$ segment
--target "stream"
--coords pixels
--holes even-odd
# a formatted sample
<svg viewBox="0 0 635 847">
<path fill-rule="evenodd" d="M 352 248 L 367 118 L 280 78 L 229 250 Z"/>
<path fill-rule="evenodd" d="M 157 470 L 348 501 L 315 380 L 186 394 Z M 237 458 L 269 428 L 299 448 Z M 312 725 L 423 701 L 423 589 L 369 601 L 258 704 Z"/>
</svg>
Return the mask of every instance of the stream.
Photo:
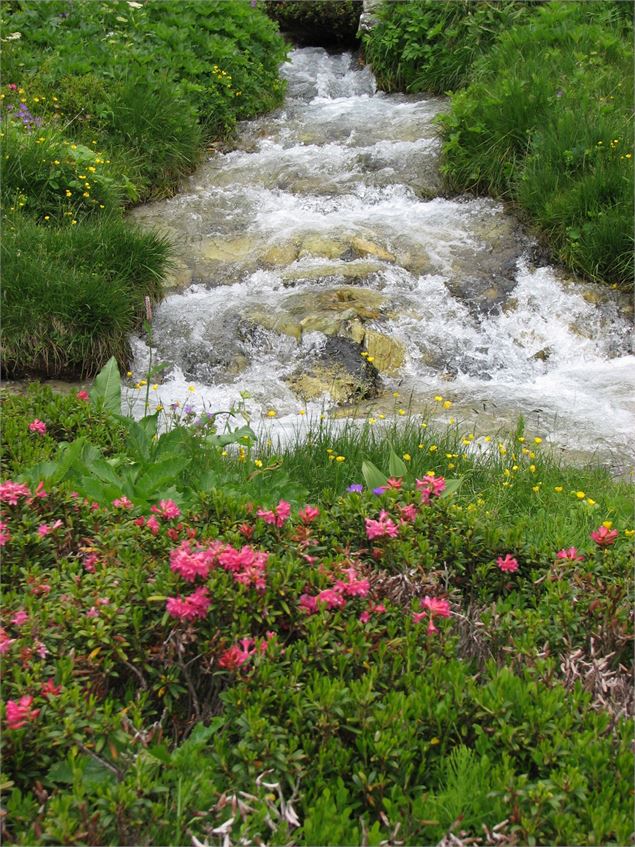
<svg viewBox="0 0 635 847">
<path fill-rule="evenodd" d="M 394 412 L 396 404 L 417 412 L 427 409 L 442 423 L 454 418 L 478 434 L 512 429 L 522 413 L 530 431 L 579 462 L 594 456 L 618 472 L 635 463 L 635 359 L 632 348 L 632 303 L 617 291 L 576 279 L 545 263 L 537 244 L 497 200 L 443 196 L 436 115 L 448 109 L 447 99 L 377 93 L 372 73 L 348 53 L 330 54 L 320 48 L 295 49 L 281 71 L 289 86 L 282 109 L 243 125 L 234 151 L 211 154 L 173 198 L 139 207 L 130 216 L 168 235 L 178 256 L 169 281 L 170 293 L 154 311 L 151 359 L 164 367 L 151 401 L 216 411 L 246 400 L 255 428 L 261 422 L 278 438 L 299 432 L 319 414 L 369 416 Z M 150 355 L 147 339 L 133 337 L 133 380 L 144 377 Z M 142 415 L 144 391 L 128 390 L 126 399 Z M 446 411 L 435 395 L 453 402 Z"/>
</svg>

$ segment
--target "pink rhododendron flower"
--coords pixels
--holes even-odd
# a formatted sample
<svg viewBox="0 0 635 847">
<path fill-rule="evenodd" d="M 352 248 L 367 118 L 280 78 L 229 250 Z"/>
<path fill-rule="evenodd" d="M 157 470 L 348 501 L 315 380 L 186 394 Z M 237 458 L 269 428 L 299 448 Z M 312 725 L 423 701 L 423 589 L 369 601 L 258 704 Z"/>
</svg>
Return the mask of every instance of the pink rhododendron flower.
<svg viewBox="0 0 635 847">
<path fill-rule="evenodd" d="M 49 697 L 56 697 L 60 695 L 63 687 L 55 685 L 54 679 L 51 676 L 46 682 L 42 684 L 40 691 L 41 691 L 42 696 Z"/>
<path fill-rule="evenodd" d="M 44 488 L 44 485 L 42 481 L 40 481 L 37 486 L 34 493 L 34 497 L 36 497 L 40 499 L 44 499 L 48 497 L 48 494 Z M 73 496 L 72 492 L 70 496 Z M 75 492 L 76 496 L 79 496 L 76 494 Z"/>
<path fill-rule="evenodd" d="M 316 597 L 307 594 L 303 594 L 300 598 L 298 604 L 301 609 L 309 614 L 312 614 L 318 611 L 318 609 Z"/>
<path fill-rule="evenodd" d="M 327 608 L 331 609 L 334 608 L 342 608 L 347 604 L 340 592 L 334 588 L 332 589 L 326 589 L 322 591 L 317 595 L 316 600 L 318 604 L 325 604 Z"/>
<path fill-rule="evenodd" d="M 8 634 L 4 629 L 5 628 L 0 627 L 0 655 L 4 655 L 8 653 L 12 644 L 17 640 L 10 638 Z"/>
<path fill-rule="evenodd" d="M 361 622 L 366 623 L 370 620 L 371 615 L 375 613 L 381 613 L 386 611 L 384 604 L 381 603 L 377 604 L 371 604 L 368 609 L 365 610 L 360 614 L 359 619 Z"/>
<path fill-rule="evenodd" d="M 426 595 L 421 602 L 421 606 L 429 611 L 431 615 L 436 615 L 442 617 L 450 617 L 450 606 L 448 601 L 444 599 L 430 597 Z"/>
<path fill-rule="evenodd" d="M 413 613 L 412 618 L 415 623 L 419 623 L 429 615 L 427 631 L 429 635 L 436 633 L 438 630 L 434 623 L 434 616 L 445 617 L 450 617 L 450 609 L 449 602 L 444 599 L 431 597 L 426 595 L 419 603 L 423 611 Z"/>
<path fill-rule="evenodd" d="M 90 573 L 96 572 L 96 568 L 95 566 L 99 561 L 98 555 L 93 553 L 94 554 L 89 554 L 83 557 L 83 565 L 86 571 Z"/>
<path fill-rule="evenodd" d="M 11 538 L 10 532 L 8 530 L 8 526 L 6 522 L 0 522 L 0 547 L 4 547 Z"/>
<path fill-rule="evenodd" d="M 26 611 L 22 609 L 17 611 L 11 619 L 12 623 L 17 626 L 21 626 L 28 621 L 29 617 Z"/>
<path fill-rule="evenodd" d="M 184 541 L 180 546 L 170 552 L 170 568 L 188 582 L 192 582 L 199 577 L 206 579 L 214 564 L 214 552 L 207 548 L 199 546 L 197 550 L 193 552 L 189 541 Z"/>
<path fill-rule="evenodd" d="M 177 518 L 181 515 L 181 511 L 174 501 L 169 499 L 167 500 L 161 500 L 158 505 L 151 506 L 151 511 L 163 518 L 167 520 Z"/>
<path fill-rule="evenodd" d="M 160 525 L 156 518 L 153 515 L 148 518 L 146 522 L 146 526 L 151 532 L 155 536 L 159 533 L 160 529 Z"/>
<path fill-rule="evenodd" d="M 404 506 L 398 506 L 400 513 L 401 518 L 403 522 L 408 523 L 414 522 L 416 518 L 418 513 L 417 508 L 414 504 L 409 504 Z"/>
<path fill-rule="evenodd" d="M 132 509 L 134 505 L 125 495 L 112 501 L 113 507 L 128 510 Z"/>
<path fill-rule="evenodd" d="M 585 557 L 578 554 L 577 548 L 573 547 L 559 550 L 556 554 L 557 559 L 573 561 L 583 561 Z"/>
<path fill-rule="evenodd" d="M 281 499 L 276 507 L 274 511 L 259 509 L 256 514 L 263 519 L 267 524 L 274 525 L 277 527 L 281 527 L 290 516 L 291 508 L 289 503 Z"/>
<path fill-rule="evenodd" d="M 30 423 L 28 427 L 29 431 L 38 433 L 39 435 L 44 436 L 47 430 L 46 424 L 42 421 L 36 418 Z"/>
<path fill-rule="evenodd" d="M 84 390 L 81 390 L 77 392 L 76 397 L 78 400 L 85 402 L 89 402 L 90 398 L 88 392 Z"/>
<path fill-rule="evenodd" d="M 86 616 L 90 618 L 95 618 L 99 616 L 99 610 L 94 606 L 93 606 L 87 611 Z"/>
<path fill-rule="evenodd" d="M 58 519 L 52 525 L 42 524 L 38 527 L 37 531 L 40 537 L 44 537 L 56 529 L 62 526 L 62 521 Z"/>
<path fill-rule="evenodd" d="M 396 537 L 398 534 L 398 528 L 395 523 L 391 520 L 387 512 L 382 510 L 377 521 L 367 518 L 365 519 L 366 533 L 369 540 L 382 537 Z"/>
<path fill-rule="evenodd" d="M 349 568 L 344 571 L 348 578 L 347 583 L 339 579 L 334 586 L 335 590 L 346 596 L 359 596 L 364 597 L 368 594 L 370 587 L 369 579 L 359 579 L 354 568 Z"/>
<path fill-rule="evenodd" d="M 591 532 L 590 536 L 596 543 L 599 547 L 607 547 L 614 544 L 618 536 L 618 530 L 614 530 L 602 525 L 596 530 Z"/>
<path fill-rule="evenodd" d="M 508 572 L 512 573 L 517 571 L 519 567 L 517 560 L 509 554 L 504 557 L 498 557 L 496 561 L 499 568 L 502 572 Z"/>
<path fill-rule="evenodd" d="M 40 709 L 32 709 L 33 697 L 25 694 L 18 702 L 9 699 L 6 706 L 6 714 L 7 728 L 11 730 L 15 730 L 23 728 L 29 722 L 34 720 L 40 714 Z"/>
<path fill-rule="evenodd" d="M 23 484 L 15 483 L 10 480 L 0 483 L 0 501 L 12 505 L 17 505 L 18 499 L 20 497 L 30 497 L 30 492 L 29 487 Z"/>
<path fill-rule="evenodd" d="M 298 515 L 300 519 L 304 524 L 308 524 L 313 522 L 319 515 L 319 508 L 307 504 L 304 508 L 299 510 Z"/>
<path fill-rule="evenodd" d="M 386 487 L 398 490 L 402 488 L 402 478 L 396 478 L 392 477 L 386 480 Z"/>
<path fill-rule="evenodd" d="M 232 645 L 229 649 L 225 651 L 219 660 L 219 666 L 229 670 L 234 670 L 245 664 L 256 651 L 253 639 L 242 639 L 240 643 L 236 645 Z"/>
<path fill-rule="evenodd" d="M 446 489 L 446 483 L 444 478 L 431 475 L 425 475 L 422 480 L 416 479 L 416 488 L 420 491 L 422 502 L 427 504 L 432 496 L 438 497 Z"/>
<path fill-rule="evenodd" d="M 211 604 L 206 587 L 202 586 L 197 589 L 189 596 L 171 597 L 167 599 L 166 608 L 168 614 L 181 620 L 192 620 L 205 617 Z"/>
</svg>

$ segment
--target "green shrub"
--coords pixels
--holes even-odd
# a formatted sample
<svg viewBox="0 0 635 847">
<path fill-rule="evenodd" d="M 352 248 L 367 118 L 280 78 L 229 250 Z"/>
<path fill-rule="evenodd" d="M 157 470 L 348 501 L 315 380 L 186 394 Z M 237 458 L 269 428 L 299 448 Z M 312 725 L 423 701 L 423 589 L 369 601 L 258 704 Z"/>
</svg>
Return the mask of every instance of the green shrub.
<svg viewBox="0 0 635 847">
<path fill-rule="evenodd" d="M 360 17 L 363 7 L 361 0 L 322 0 L 318 3 L 300 2 L 296 0 L 266 0 L 264 7 L 268 15 L 280 25 L 281 29 L 291 37 L 293 41 L 301 46 L 321 45 L 326 46 L 347 46 L 355 44 Z"/>
<path fill-rule="evenodd" d="M 8 375 L 37 374 L 52 376 L 94 375 L 113 354 L 124 367 L 129 357 L 128 336 L 142 321 L 144 314 L 144 298 L 158 299 L 161 291 L 161 278 L 167 266 L 169 249 L 166 241 L 155 234 L 140 231 L 116 217 L 91 220 L 79 226 L 43 227 L 17 215 L 4 224 L 2 262 L 5 279 L 2 295 L 3 314 L 2 341 L 4 371 Z"/>
<path fill-rule="evenodd" d="M 452 112 L 441 119 L 445 141 L 443 170 L 451 189 L 483 191 L 514 199 L 546 235 L 560 261 L 593 278 L 629 286 L 633 278 L 632 247 L 632 118 L 630 114 L 632 47 L 623 34 L 624 21 L 616 17 L 611 4 L 548 3 L 523 25 L 500 36 L 499 43 L 483 58 L 469 87 L 452 97 Z"/>
<path fill-rule="evenodd" d="M 381 88 L 389 91 L 428 92 L 440 94 L 465 85 L 469 80 L 474 62 L 492 47 L 500 33 L 524 20 L 533 10 L 535 3 L 510 0 L 494 3 L 483 0 L 455 0 L 441 4 L 435 0 L 409 0 L 409 2 L 385 3 L 377 10 L 379 22 L 364 39 L 365 56 L 371 66 Z"/>
</svg>

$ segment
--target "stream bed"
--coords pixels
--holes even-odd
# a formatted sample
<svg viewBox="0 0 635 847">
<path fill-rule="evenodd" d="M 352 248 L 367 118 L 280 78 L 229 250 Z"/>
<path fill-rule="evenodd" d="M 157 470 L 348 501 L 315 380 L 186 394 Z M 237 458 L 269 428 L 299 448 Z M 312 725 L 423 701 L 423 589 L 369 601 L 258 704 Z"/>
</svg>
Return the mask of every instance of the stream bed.
<svg viewBox="0 0 635 847">
<path fill-rule="evenodd" d="M 513 428 L 522 413 L 530 430 L 576 461 L 594 456 L 619 472 L 635 462 L 635 358 L 632 347 L 632 303 L 617 291 L 576 279 L 545 263 L 537 244 L 500 203 L 491 199 L 443 196 L 436 116 L 448 108 L 447 99 L 377 93 L 372 73 L 348 53 L 330 54 L 320 48 L 295 49 L 281 71 L 289 84 L 283 108 L 244 125 L 234 151 L 212 154 L 170 199 L 138 207 L 130 216 L 168 235 L 179 257 L 169 280 L 170 293 L 154 311 L 151 359 L 164 367 L 151 401 L 215 411 L 246 400 L 256 429 L 262 420 L 275 437 L 298 432 L 319 414 L 369 416 L 394 411 L 396 404 L 417 412 L 432 407 L 441 422 L 453 417 L 480 434 Z M 151 355 L 147 339 L 133 338 L 134 379 L 143 378 Z M 127 401 L 142 415 L 144 392 L 129 389 Z M 451 401 L 452 409 L 444 412 L 435 395 Z"/>
</svg>

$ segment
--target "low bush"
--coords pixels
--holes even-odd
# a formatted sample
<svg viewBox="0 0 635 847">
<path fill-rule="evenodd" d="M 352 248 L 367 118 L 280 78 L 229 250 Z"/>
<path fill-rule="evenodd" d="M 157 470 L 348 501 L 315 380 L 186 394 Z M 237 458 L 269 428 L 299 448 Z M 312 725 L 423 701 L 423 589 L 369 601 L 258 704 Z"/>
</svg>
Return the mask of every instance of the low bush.
<svg viewBox="0 0 635 847">
<path fill-rule="evenodd" d="M 486 842 L 563 844 L 627 843 L 632 829 L 630 723 L 623 716 L 632 708 L 630 578 L 632 502 L 606 488 L 612 512 L 574 491 L 563 502 L 560 537 L 539 533 L 540 511 L 512 527 L 484 484 L 477 495 L 462 485 L 468 466 L 452 481 L 395 453 L 398 433 L 375 441 L 376 466 L 367 456 L 352 469 L 353 454 L 307 466 L 306 452 L 254 460 L 254 436 L 243 427 L 219 434 L 213 415 L 158 433 L 156 412 L 135 423 L 118 415 L 121 387 L 113 362 L 98 377 L 89 396 L 58 398 L 41 389 L 10 399 L 11 427 L 4 435 L 13 464 L 39 457 L 40 463 L 0 483 L 3 607 L 0 617 L 0 651 L 3 656 L 3 837 L 13 843 L 180 844 L 217 837 L 303 844 L 435 843 L 449 833 Z M 322 463 L 332 489 L 308 503 L 300 485 Z M 517 433 L 514 442 L 530 455 L 541 445 Z M 426 462 L 437 463 L 438 433 L 426 451 Z M 486 460 L 482 479 L 499 489 Z M 530 465 L 501 477 L 533 474 Z M 94 425 L 94 445 L 84 435 Z"/>
<path fill-rule="evenodd" d="M 440 117 L 443 137 L 443 171 L 449 190 L 487 193 L 512 200 L 552 249 L 555 257 L 568 267 L 591 278 L 628 287 L 633 280 L 632 22 L 621 3 L 552 3 L 405 3 L 385 5 L 380 25 L 367 36 L 366 51 L 381 84 L 390 90 L 442 92 L 453 88 L 451 112 Z"/>
<path fill-rule="evenodd" d="M 107 3 L 22 0 L 2 6 L 3 46 L 3 79 L 0 107 L 3 146 L 0 195 L 7 238 L 3 249 L 5 280 L 3 323 L 4 373 L 80 377 L 96 373 L 112 354 L 125 366 L 129 355 L 127 336 L 139 322 L 144 296 L 159 297 L 160 279 L 166 267 L 168 245 L 121 222 L 123 207 L 144 199 L 168 195 L 176 189 L 180 177 L 194 169 L 206 142 L 230 137 L 238 121 L 279 105 L 284 89 L 277 70 L 287 51 L 274 23 L 262 11 L 241 0 L 152 0 L 142 3 L 117 0 Z M 96 262 L 85 248 L 95 244 Z"/>
<path fill-rule="evenodd" d="M 157 301 L 161 293 L 161 278 L 169 262 L 169 245 L 163 237 L 138 229 L 118 216 L 91 218 L 79 226 L 47 223 L 40 225 L 17 212 L 4 222 L 2 246 L 3 285 L 2 296 L 2 333 L 3 372 L 11 377 L 37 374 L 53 377 L 93 376 L 113 354 L 122 363 L 129 358 L 129 334 L 143 322 L 145 296 Z"/>
<path fill-rule="evenodd" d="M 356 46 L 358 26 L 363 7 L 361 0 L 322 0 L 318 3 L 303 3 L 296 0 L 265 0 L 264 8 L 269 16 L 279 24 L 283 32 L 292 38 L 295 43 L 301 46 Z"/>
</svg>

